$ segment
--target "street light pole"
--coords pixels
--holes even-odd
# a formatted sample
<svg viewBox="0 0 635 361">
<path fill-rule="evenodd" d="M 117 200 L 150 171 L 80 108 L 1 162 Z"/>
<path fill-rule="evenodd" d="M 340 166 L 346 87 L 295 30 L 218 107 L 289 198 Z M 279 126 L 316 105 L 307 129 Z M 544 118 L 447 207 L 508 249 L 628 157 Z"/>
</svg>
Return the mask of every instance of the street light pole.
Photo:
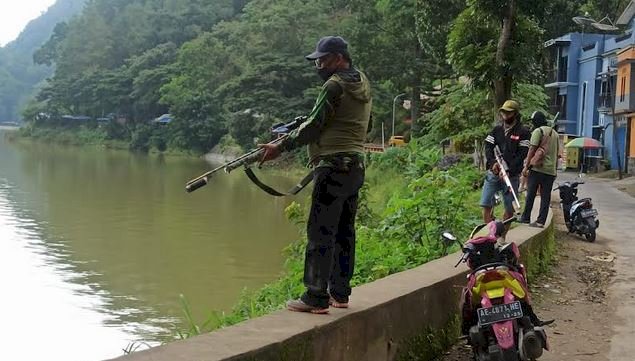
<svg viewBox="0 0 635 361">
<path fill-rule="evenodd" d="M 393 101 L 392 123 L 392 136 L 396 135 L 395 134 L 395 121 L 396 103 L 397 99 L 402 96 L 406 95 L 406 93 L 401 93 L 401 94 L 396 95 Z"/>
<path fill-rule="evenodd" d="M 617 159 L 618 167 L 618 179 L 621 180 L 622 178 L 622 165 L 619 146 L 618 147 L 616 132 L 617 134 L 617 129 L 615 125 L 616 120 L 615 115 L 616 98 L 617 89 L 616 84 L 612 84 L 612 75 L 611 71 L 610 58 L 609 60 L 609 64 L 607 69 L 608 73 L 608 80 L 609 88 L 612 94 L 611 99 L 611 124 L 604 127 L 605 131 L 609 125 L 613 125 L 612 133 L 613 143 L 612 147 L 615 151 Z M 617 69 L 616 71 L 616 81 L 617 79 Z M 615 89 L 613 89 L 613 85 L 615 85 Z"/>
</svg>

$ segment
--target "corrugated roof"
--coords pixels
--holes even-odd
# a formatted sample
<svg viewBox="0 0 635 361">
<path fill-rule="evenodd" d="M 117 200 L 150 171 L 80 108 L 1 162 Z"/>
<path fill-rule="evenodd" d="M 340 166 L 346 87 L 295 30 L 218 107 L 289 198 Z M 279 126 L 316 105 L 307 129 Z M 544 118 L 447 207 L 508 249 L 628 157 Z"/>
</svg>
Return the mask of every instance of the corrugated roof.
<svg viewBox="0 0 635 361">
<path fill-rule="evenodd" d="M 635 0 L 631 0 L 631 1 L 618 19 L 616 23 L 618 25 L 628 25 L 632 19 L 635 14 Z"/>
</svg>

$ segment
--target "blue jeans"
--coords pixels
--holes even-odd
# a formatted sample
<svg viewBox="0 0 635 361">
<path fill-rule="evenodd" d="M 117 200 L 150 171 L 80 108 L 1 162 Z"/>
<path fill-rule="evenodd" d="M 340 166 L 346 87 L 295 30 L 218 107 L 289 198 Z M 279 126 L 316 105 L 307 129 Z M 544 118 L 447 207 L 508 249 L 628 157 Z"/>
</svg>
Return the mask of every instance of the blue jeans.
<svg viewBox="0 0 635 361">
<path fill-rule="evenodd" d="M 502 191 L 503 195 L 503 201 L 506 212 L 510 214 L 514 213 L 513 203 L 514 199 L 512 193 L 508 191 L 508 188 L 504 180 L 489 170 L 486 173 L 486 174 L 479 206 L 490 208 L 494 207 L 494 196 L 497 191 Z M 515 176 L 509 178 L 515 193 L 518 194 L 519 181 L 519 177 Z"/>
</svg>

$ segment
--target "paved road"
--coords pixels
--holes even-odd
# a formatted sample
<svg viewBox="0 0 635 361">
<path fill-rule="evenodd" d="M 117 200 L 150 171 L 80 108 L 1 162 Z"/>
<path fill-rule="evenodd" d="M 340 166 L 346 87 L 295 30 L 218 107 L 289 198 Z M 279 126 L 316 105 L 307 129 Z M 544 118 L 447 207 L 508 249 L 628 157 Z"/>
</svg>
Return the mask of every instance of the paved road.
<svg viewBox="0 0 635 361">
<path fill-rule="evenodd" d="M 610 306 L 614 309 L 617 319 L 621 321 L 613 325 L 614 335 L 611 340 L 609 359 L 613 361 L 633 361 L 635 357 L 635 343 L 633 339 L 635 332 L 635 198 L 617 189 L 614 181 L 589 178 L 585 178 L 585 184 L 579 187 L 578 197 L 592 197 L 594 205 L 598 209 L 600 221 L 599 236 L 605 237 L 610 240 L 609 247 L 618 255 L 615 266 L 616 276 L 614 281 L 609 290 L 611 301 Z M 571 174 L 563 174 L 558 177 L 558 181 L 574 180 L 575 176 Z M 623 181 L 635 183 L 635 179 Z"/>
</svg>

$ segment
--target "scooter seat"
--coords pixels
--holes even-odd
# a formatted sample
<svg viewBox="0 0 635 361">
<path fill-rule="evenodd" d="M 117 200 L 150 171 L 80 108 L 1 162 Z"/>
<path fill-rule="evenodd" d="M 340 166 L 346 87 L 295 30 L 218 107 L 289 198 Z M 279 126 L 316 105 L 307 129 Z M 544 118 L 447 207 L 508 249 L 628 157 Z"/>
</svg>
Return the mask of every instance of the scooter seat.
<svg viewBox="0 0 635 361">
<path fill-rule="evenodd" d="M 572 205 L 584 203 L 588 201 L 590 202 L 593 200 L 590 198 L 583 198 L 581 199 L 580 199 L 572 203 Z"/>
</svg>

